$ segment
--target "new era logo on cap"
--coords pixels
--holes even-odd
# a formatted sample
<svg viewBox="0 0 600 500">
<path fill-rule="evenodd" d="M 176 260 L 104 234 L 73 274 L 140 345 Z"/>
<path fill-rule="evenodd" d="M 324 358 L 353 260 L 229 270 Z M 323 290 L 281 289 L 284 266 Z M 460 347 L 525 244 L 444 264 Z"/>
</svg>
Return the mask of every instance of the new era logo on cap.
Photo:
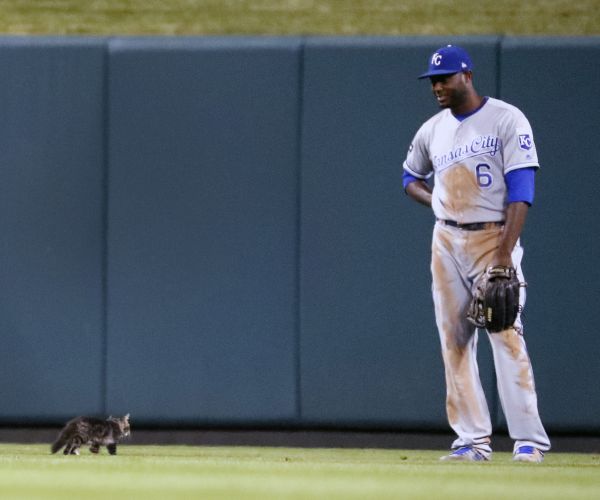
<svg viewBox="0 0 600 500">
<path fill-rule="evenodd" d="M 431 76 L 449 74 L 472 70 L 472 64 L 469 56 L 465 50 L 460 47 L 452 45 L 448 45 L 435 51 L 430 60 L 429 67 L 427 72 L 419 76 L 419 78 L 426 78 Z"/>
</svg>

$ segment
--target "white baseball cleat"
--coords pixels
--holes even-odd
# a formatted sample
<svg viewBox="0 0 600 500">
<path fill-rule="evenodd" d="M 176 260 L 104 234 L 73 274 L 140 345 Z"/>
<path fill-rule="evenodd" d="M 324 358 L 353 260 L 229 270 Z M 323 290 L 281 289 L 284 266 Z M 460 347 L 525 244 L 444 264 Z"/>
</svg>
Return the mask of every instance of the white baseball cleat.
<svg viewBox="0 0 600 500">
<path fill-rule="evenodd" d="M 440 457 L 440 460 L 447 461 L 488 461 L 490 460 L 489 456 L 484 455 L 483 453 L 473 447 L 469 446 L 464 446 L 455 450 L 448 455 Z"/>
<path fill-rule="evenodd" d="M 543 462 L 544 458 L 543 452 L 536 448 L 532 446 L 521 446 L 513 453 L 513 460 L 515 461 L 524 462 L 539 463 Z"/>
</svg>

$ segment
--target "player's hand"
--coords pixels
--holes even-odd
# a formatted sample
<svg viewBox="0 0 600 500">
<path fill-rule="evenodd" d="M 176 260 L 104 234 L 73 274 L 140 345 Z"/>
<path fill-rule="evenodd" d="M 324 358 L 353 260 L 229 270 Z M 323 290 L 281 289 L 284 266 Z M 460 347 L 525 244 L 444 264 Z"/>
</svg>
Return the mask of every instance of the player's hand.
<svg viewBox="0 0 600 500">
<path fill-rule="evenodd" d="M 514 267 L 513 264 L 511 254 L 506 252 L 498 251 L 493 259 L 490 264 L 493 267 L 497 266 Z"/>
</svg>

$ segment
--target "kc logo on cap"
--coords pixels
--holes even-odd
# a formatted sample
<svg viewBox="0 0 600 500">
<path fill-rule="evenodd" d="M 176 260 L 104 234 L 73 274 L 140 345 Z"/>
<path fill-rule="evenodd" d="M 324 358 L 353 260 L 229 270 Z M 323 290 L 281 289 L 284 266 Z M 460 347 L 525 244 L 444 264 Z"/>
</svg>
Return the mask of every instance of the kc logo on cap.
<svg viewBox="0 0 600 500">
<path fill-rule="evenodd" d="M 431 64 L 438 66 L 441 64 L 442 56 L 442 55 L 437 52 L 435 53 L 434 53 L 431 60 Z"/>
<path fill-rule="evenodd" d="M 439 75 L 447 75 L 467 71 L 471 71 L 472 67 L 471 59 L 465 50 L 460 47 L 453 45 L 448 45 L 440 48 L 432 54 L 429 63 L 429 68 L 427 72 L 419 76 L 419 78 L 424 78 Z"/>
</svg>

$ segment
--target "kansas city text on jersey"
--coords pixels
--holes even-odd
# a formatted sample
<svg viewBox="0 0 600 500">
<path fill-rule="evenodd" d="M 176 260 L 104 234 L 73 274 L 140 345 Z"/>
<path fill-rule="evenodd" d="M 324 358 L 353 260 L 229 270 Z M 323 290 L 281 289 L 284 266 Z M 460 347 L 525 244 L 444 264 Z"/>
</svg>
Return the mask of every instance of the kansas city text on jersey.
<svg viewBox="0 0 600 500">
<path fill-rule="evenodd" d="M 467 158 L 487 154 L 494 157 L 500 148 L 500 141 L 497 136 L 487 135 L 479 135 L 469 143 L 455 147 L 451 150 L 439 156 L 434 154 L 432 160 L 434 166 L 438 171 L 443 169 Z"/>
</svg>

